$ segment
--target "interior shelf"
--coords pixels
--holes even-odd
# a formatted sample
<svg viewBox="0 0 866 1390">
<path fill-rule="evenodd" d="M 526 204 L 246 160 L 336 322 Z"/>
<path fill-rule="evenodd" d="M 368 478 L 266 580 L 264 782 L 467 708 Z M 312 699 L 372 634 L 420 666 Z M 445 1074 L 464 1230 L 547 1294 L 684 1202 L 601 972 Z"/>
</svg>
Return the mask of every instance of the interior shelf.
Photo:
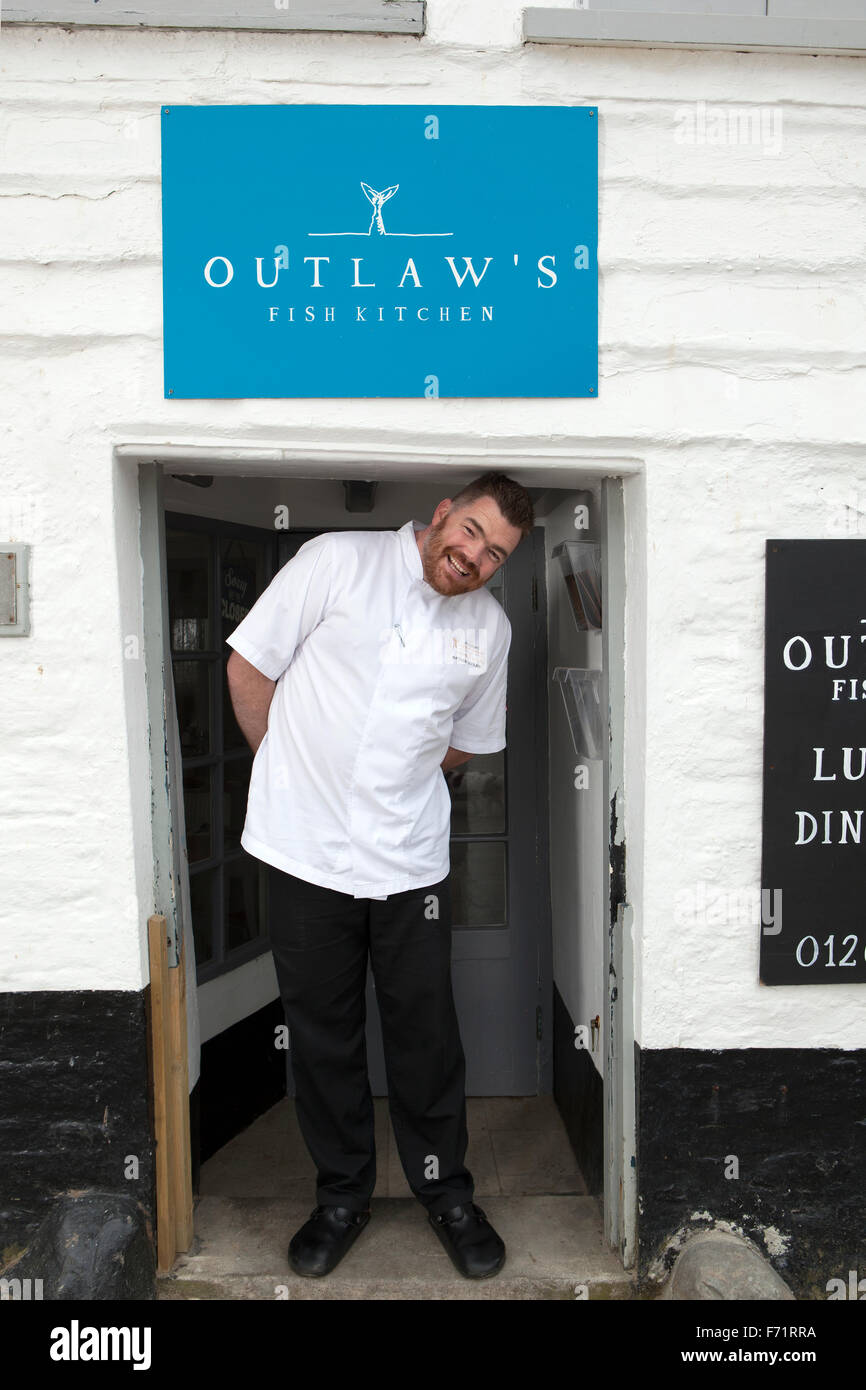
<svg viewBox="0 0 866 1390">
<path fill-rule="evenodd" d="M 599 760 L 604 758 L 604 738 L 606 725 L 601 704 L 602 671 L 578 668 L 558 667 L 554 670 L 553 678 L 560 686 L 568 718 L 574 750 L 578 757 L 590 760 Z"/>
<path fill-rule="evenodd" d="M 601 588 L 601 559 L 599 542 L 569 541 L 560 542 L 553 550 L 552 556 L 559 558 L 570 600 L 571 609 L 578 631 L 600 631 L 602 623 Z"/>
</svg>

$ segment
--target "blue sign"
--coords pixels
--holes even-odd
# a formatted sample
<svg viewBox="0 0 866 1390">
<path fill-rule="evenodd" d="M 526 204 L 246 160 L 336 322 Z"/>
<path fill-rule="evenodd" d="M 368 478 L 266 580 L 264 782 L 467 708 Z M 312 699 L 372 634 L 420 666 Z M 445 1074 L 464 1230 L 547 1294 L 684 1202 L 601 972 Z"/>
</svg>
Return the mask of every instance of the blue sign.
<svg viewBox="0 0 866 1390">
<path fill-rule="evenodd" d="M 594 397 L 597 391 L 597 116 L 593 107 L 411 106 L 285 106 L 171 106 L 162 111 L 163 274 L 165 395 L 172 398 L 333 397 Z"/>
</svg>

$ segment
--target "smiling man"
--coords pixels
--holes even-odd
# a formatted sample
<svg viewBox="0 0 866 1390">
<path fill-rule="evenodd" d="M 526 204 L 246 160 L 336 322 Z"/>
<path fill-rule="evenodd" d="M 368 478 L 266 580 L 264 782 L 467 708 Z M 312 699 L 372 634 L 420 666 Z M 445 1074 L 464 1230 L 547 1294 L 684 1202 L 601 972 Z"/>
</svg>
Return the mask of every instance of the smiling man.
<svg viewBox="0 0 866 1390">
<path fill-rule="evenodd" d="M 511 629 L 504 611 L 484 586 L 533 526 L 532 501 L 524 488 L 500 473 L 487 473 L 438 505 L 428 526 L 410 520 L 398 531 L 327 532 L 306 542 L 278 574 L 229 639 L 228 681 L 238 723 L 255 754 L 242 846 L 278 871 L 278 898 L 269 935 L 289 1030 L 297 1119 L 317 1170 L 316 1208 L 289 1244 L 289 1262 L 297 1274 L 320 1277 L 333 1269 L 368 1222 L 375 1180 L 374 1113 L 365 1049 L 365 988 L 369 955 L 381 1019 L 391 1119 L 406 1178 L 458 1270 L 470 1279 L 496 1274 L 505 1262 L 505 1246 L 473 1199 L 474 1183 L 464 1163 L 467 1146 L 465 1063 L 451 988 L 450 798 L 443 771 L 505 747 L 505 700 Z"/>
</svg>

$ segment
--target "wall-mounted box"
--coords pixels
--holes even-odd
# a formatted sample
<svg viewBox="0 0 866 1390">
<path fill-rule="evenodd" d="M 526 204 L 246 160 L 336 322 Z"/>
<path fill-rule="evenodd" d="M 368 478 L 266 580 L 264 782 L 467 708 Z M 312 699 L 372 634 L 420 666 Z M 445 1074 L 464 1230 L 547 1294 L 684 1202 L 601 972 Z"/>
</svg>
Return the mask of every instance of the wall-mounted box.
<svg viewBox="0 0 866 1390">
<path fill-rule="evenodd" d="M 600 692 L 603 672 L 599 670 L 559 667 L 554 670 L 553 679 L 560 685 L 568 719 L 575 752 L 579 757 L 591 760 L 604 759 L 605 751 L 607 722 L 603 715 Z"/>
<path fill-rule="evenodd" d="M 0 636 L 17 636 L 30 635 L 29 574 L 30 545 L 12 544 L 0 544 Z"/>
<path fill-rule="evenodd" d="M 552 557 L 559 558 L 569 595 L 572 614 L 579 631 L 600 631 L 602 626 L 601 587 L 601 566 L 600 545 L 596 542 L 582 541 L 565 541 L 553 548 Z"/>
</svg>

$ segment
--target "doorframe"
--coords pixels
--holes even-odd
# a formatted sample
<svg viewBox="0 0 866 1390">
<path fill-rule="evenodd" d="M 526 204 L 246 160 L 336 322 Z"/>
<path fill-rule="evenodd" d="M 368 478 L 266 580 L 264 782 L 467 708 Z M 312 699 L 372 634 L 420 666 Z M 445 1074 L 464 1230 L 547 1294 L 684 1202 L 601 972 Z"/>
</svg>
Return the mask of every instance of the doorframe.
<svg viewBox="0 0 866 1390">
<path fill-rule="evenodd" d="M 143 646 L 150 740 L 151 780 L 151 816 L 153 863 L 153 912 L 165 916 L 167 925 L 168 963 L 171 968 L 178 964 L 180 937 L 185 926 L 181 884 L 185 878 L 181 864 L 181 846 L 186 842 L 183 817 L 182 778 L 178 779 L 179 764 L 172 755 L 172 732 L 175 722 L 173 698 L 174 689 L 169 655 L 167 667 L 168 601 L 166 574 L 166 543 L 163 469 L 154 461 L 139 466 L 140 532 L 142 571 Z"/>
<path fill-rule="evenodd" d="M 145 672 L 150 730 L 154 911 L 164 911 L 177 940 L 178 916 L 189 912 L 186 902 L 178 913 L 174 902 L 179 880 L 174 872 L 183 810 L 170 779 L 171 747 L 167 729 L 172 708 L 162 644 L 166 630 L 161 589 L 165 545 L 161 479 L 166 466 L 172 471 L 314 477 L 404 480 L 420 469 L 433 469 L 445 480 L 447 473 L 500 468 L 535 486 L 583 489 L 593 477 L 602 486 L 602 584 L 608 618 L 603 635 L 604 667 L 602 687 L 609 714 L 609 756 L 604 763 L 604 801 L 611 811 L 605 843 L 604 877 L 608 914 L 615 908 L 614 926 L 609 925 L 603 989 L 608 1002 L 604 1023 L 604 1123 L 606 1158 L 604 1213 L 606 1236 L 627 1269 L 634 1264 L 637 1226 L 634 999 L 635 976 L 631 905 L 609 888 L 613 870 L 624 869 L 625 804 L 623 770 L 626 726 L 643 760 L 642 718 L 633 706 L 640 693 L 633 681 L 630 710 L 626 711 L 623 675 L 627 614 L 624 479 L 644 472 L 645 462 L 639 455 L 607 455 L 600 451 L 511 448 L 468 447 L 457 437 L 408 450 L 378 439 L 370 448 L 338 449 L 319 444 L 266 447 L 232 441 L 206 445 L 173 445 L 163 441 L 116 443 L 113 453 L 117 464 L 138 469 L 142 582 Z M 193 995 L 190 1024 L 190 1084 L 198 1075 L 198 1018 Z M 631 845 L 630 882 L 641 869 L 642 841 Z M 631 821 L 642 831 L 641 807 Z M 645 537 L 634 536 L 630 543 L 645 543 Z"/>
<path fill-rule="evenodd" d="M 601 487 L 601 549 L 603 609 L 602 636 L 602 706 L 608 714 L 608 751 L 603 763 L 603 807 L 607 808 L 606 861 L 603 872 L 608 946 L 604 954 L 604 1125 L 605 1147 L 604 1212 L 607 1239 L 619 1253 L 625 1269 L 633 1267 L 636 1259 L 637 1211 L 633 912 L 627 891 L 624 788 L 625 698 L 626 542 L 625 502 L 622 477 L 604 477 Z"/>
<path fill-rule="evenodd" d="M 187 1078 L 190 1095 L 200 1079 L 201 1044 L 192 921 L 186 843 L 181 756 L 170 651 L 163 470 L 155 460 L 138 461 L 138 479 L 140 552 L 136 559 L 140 566 L 143 670 L 147 713 L 150 771 L 151 841 L 153 871 L 151 912 L 166 918 L 166 964 L 170 970 L 179 968 L 181 940 L 184 948 L 187 1055 Z M 198 1157 L 197 1127 L 194 1123 L 190 1156 L 193 1187 L 197 1187 Z"/>
</svg>

